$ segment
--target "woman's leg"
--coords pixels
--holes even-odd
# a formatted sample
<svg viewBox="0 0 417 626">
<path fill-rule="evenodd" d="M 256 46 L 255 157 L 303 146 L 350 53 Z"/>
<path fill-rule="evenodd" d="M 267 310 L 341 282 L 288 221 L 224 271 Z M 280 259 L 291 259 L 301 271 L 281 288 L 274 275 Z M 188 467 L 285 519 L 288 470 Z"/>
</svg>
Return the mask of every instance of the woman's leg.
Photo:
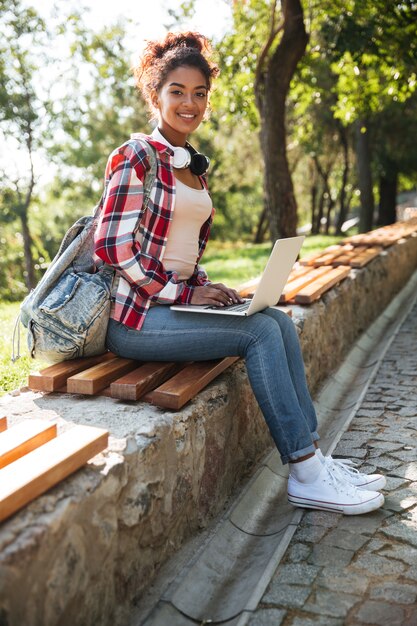
<svg viewBox="0 0 417 626">
<path fill-rule="evenodd" d="M 142 360 L 179 361 L 216 359 L 228 356 L 240 356 L 245 358 L 250 383 L 280 454 L 283 462 L 294 461 L 313 452 L 315 448 L 312 441 L 311 428 L 301 407 L 293 379 L 297 381 L 301 374 L 295 371 L 297 357 L 291 355 L 292 376 L 280 324 L 272 316 L 259 314 L 248 317 L 174 312 L 164 305 L 150 308 L 141 331 L 136 331 L 110 319 L 107 341 L 109 349 L 124 357 Z"/>
<path fill-rule="evenodd" d="M 273 318 L 280 327 L 285 349 L 289 369 L 294 388 L 296 392 L 299 404 L 309 425 L 310 430 L 314 442 L 320 438 L 317 433 L 317 418 L 314 406 L 308 388 L 305 372 L 303 358 L 296 328 L 291 318 L 285 313 L 277 309 L 269 308 L 261 313 Z"/>
</svg>

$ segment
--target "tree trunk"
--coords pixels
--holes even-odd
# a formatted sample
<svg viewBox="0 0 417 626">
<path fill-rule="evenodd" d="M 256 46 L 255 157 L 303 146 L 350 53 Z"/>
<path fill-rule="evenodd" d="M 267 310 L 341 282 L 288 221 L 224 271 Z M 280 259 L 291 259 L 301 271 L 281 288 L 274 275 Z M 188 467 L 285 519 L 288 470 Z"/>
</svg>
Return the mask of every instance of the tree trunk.
<svg viewBox="0 0 417 626">
<path fill-rule="evenodd" d="M 342 227 L 347 217 L 347 211 L 348 209 L 346 199 L 346 190 L 349 173 L 349 147 L 346 129 L 340 124 L 339 133 L 343 151 L 343 161 L 344 165 L 343 168 L 342 183 L 340 193 L 340 207 L 336 227 L 336 234 L 339 235 L 342 233 Z"/>
<path fill-rule="evenodd" d="M 398 178 L 398 174 L 395 168 L 391 168 L 388 174 L 380 177 L 379 186 L 379 202 L 378 225 L 382 226 L 394 223 L 396 220 L 396 202 Z"/>
<path fill-rule="evenodd" d="M 265 57 L 265 64 L 255 82 L 255 93 L 261 119 L 261 135 L 262 151 L 265 164 L 265 192 L 269 209 L 270 233 L 272 241 L 278 238 L 296 235 L 297 217 L 297 207 L 287 158 L 286 144 L 285 106 L 290 83 L 299 60 L 303 56 L 308 40 L 303 21 L 303 12 L 300 0 L 282 0 L 282 7 L 284 22 L 282 38 L 273 53 Z M 269 44 L 273 43 L 272 37 Z"/>
<path fill-rule="evenodd" d="M 267 222 L 268 214 L 266 200 L 264 206 L 264 207 L 260 216 L 256 232 L 254 239 L 255 244 L 263 243 L 265 237 L 267 226 Z"/>
<path fill-rule="evenodd" d="M 32 252 L 32 241 L 29 229 L 27 211 L 22 212 L 20 216 L 22 228 L 22 233 L 24 248 L 25 270 L 25 278 L 26 286 L 29 291 L 34 288 L 36 284 L 36 280 L 34 270 L 34 264 Z"/>
<path fill-rule="evenodd" d="M 359 232 L 366 232 L 372 229 L 373 224 L 374 206 L 373 186 L 372 181 L 371 162 L 369 136 L 369 128 L 366 120 L 361 119 L 356 122 L 355 130 L 356 140 L 356 147 L 360 194 L 361 204 L 359 227 Z"/>
</svg>

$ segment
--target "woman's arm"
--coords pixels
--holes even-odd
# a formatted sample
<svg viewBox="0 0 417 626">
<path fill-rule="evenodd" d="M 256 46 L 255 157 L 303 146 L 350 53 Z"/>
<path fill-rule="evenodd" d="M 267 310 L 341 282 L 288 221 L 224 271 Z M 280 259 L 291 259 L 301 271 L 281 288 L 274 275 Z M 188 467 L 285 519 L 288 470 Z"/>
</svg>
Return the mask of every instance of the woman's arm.
<svg viewBox="0 0 417 626">
<path fill-rule="evenodd" d="M 143 297 L 165 303 L 187 303 L 191 301 L 194 287 L 178 280 L 178 275 L 174 272 L 166 271 L 158 258 L 143 253 L 141 245 L 135 237 L 143 211 L 143 181 L 148 167 L 144 157 L 141 161 L 136 158 L 134 167 L 126 155 L 120 152 L 113 155 L 108 166 L 108 181 L 107 190 L 95 236 L 95 252 L 99 258 L 116 269 L 120 275 L 128 281 L 132 288 Z M 152 230 L 146 229 L 143 236 L 157 243 L 162 240 L 168 226 L 166 216 L 160 211 L 152 222 Z"/>
</svg>

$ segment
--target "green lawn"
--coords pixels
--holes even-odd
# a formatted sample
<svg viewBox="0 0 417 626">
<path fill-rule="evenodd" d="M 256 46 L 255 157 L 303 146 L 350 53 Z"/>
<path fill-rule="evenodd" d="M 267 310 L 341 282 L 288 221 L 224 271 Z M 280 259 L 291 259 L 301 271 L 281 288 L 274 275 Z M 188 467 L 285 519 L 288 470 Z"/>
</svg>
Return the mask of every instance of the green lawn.
<svg viewBox="0 0 417 626">
<path fill-rule="evenodd" d="M 215 282 L 223 282 L 228 285 L 235 286 L 259 275 L 263 270 L 271 248 L 270 244 L 235 244 L 211 242 L 205 254 L 203 264 L 211 279 Z M 11 362 L 12 348 L 12 340 L 14 323 L 19 311 L 19 303 L 0 303 L 0 361 L 1 365 L 0 378 L 0 395 L 25 385 L 27 380 L 28 372 L 43 368 L 46 364 L 30 359 L 26 345 L 26 330 L 21 325 L 21 358 L 15 362 Z M 307 255 L 340 241 L 340 237 L 324 236 L 320 235 L 306 238 L 301 253 L 301 257 Z"/>
</svg>

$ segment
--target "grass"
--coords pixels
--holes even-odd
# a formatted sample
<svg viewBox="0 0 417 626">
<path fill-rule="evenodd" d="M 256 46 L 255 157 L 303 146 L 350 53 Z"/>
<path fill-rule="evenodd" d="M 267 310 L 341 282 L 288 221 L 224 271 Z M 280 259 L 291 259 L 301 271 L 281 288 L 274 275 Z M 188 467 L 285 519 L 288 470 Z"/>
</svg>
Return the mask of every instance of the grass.
<svg viewBox="0 0 417 626">
<path fill-rule="evenodd" d="M 212 282 L 222 282 L 233 287 L 259 275 L 264 268 L 272 246 L 268 243 L 256 245 L 241 243 L 214 242 L 210 243 L 204 256 L 204 266 Z M 34 371 L 46 366 L 47 364 L 31 360 L 26 345 L 26 331 L 21 325 L 21 358 L 15 362 L 11 362 L 12 350 L 12 341 L 14 322 L 19 312 L 19 303 L 10 303 L 0 302 L 0 396 L 8 392 L 26 385 L 29 372 Z M 301 257 L 308 255 L 340 241 L 341 237 L 319 235 L 307 237 L 302 248 Z"/>
</svg>

